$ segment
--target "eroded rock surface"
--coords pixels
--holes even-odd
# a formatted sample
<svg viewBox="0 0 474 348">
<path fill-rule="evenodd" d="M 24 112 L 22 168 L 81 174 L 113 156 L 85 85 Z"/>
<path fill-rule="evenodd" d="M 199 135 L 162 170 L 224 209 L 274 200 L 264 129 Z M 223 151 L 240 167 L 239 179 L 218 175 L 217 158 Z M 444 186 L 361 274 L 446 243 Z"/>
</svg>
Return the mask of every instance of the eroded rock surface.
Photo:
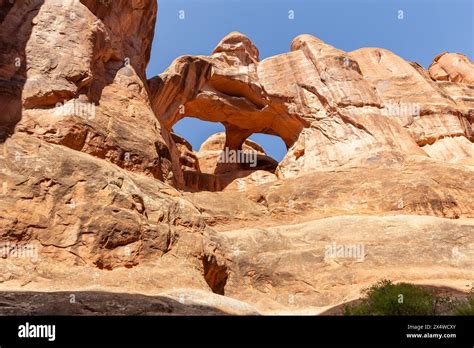
<svg viewBox="0 0 474 348">
<path fill-rule="evenodd" d="M 40 253 L 49 255 L 55 259 L 74 264 L 94 265 L 99 268 L 111 269 L 120 266 L 130 267 L 138 264 L 140 258 L 167 253 L 180 238 L 200 231 L 204 226 L 199 213 L 192 205 L 181 198 L 181 194 L 173 188 L 159 181 L 129 172 L 106 162 L 59 145 L 45 143 L 33 137 L 18 133 L 2 144 L 0 157 L 2 190 L 0 204 L 0 226 L 2 242 L 19 243 L 33 243 Z"/>
<path fill-rule="evenodd" d="M 23 132 L 52 143 L 58 144 L 102 158 L 127 169 L 142 172 L 164 181 L 173 182 L 169 152 L 159 123 L 151 110 L 146 83 L 145 69 L 149 59 L 157 8 L 156 1 L 96 1 L 20 0 L 11 5 L 2 22 L 0 41 L 5 48 L 1 58 L 0 79 L 7 97 L 13 93 L 17 96 L 7 103 L 2 103 L 2 117 L 7 117 L 4 123 L 4 136 L 16 126 L 16 132 Z"/>
<path fill-rule="evenodd" d="M 268 228 L 251 228 L 222 232 L 219 236 L 233 273 L 227 282 L 227 295 L 251 302 L 258 301 L 259 305 L 274 310 L 299 310 L 303 313 L 317 312 L 318 308 L 326 306 L 330 303 L 343 303 L 357 298 L 362 287 L 371 285 L 381 278 L 416 282 L 428 278 L 447 283 L 452 279 L 468 285 L 474 275 L 473 252 L 472 246 L 474 229 L 473 221 L 446 221 L 440 218 L 404 216 L 374 217 L 350 216 L 329 218 L 292 225 L 281 225 Z"/>
<path fill-rule="evenodd" d="M 448 81 L 466 84 L 474 84 L 474 69 L 473 64 L 468 57 L 462 54 L 444 52 L 436 57 L 429 68 L 429 73 L 432 79 L 438 81 Z"/>
</svg>

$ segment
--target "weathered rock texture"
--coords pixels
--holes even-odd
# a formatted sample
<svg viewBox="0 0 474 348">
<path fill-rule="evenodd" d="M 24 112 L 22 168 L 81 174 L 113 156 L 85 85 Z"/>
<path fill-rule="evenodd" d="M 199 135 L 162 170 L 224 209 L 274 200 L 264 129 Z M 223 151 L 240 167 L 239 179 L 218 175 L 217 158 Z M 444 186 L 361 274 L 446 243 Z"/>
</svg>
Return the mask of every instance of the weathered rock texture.
<svg viewBox="0 0 474 348">
<path fill-rule="evenodd" d="M 289 52 L 260 61 L 257 47 L 243 34 L 231 33 L 220 42 L 210 56 L 179 57 L 164 73 L 147 81 L 145 71 L 149 58 L 157 7 L 155 0 L 101 1 L 18 0 L 0 2 L 0 282 L 1 314 L 57 314 L 53 301 L 61 304 L 61 314 L 213 314 L 320 313 L 331 307 L 358 298 L 361 289 L 382 278 L 466 289 L 474 282 L 474 190 L 474 67 L 467 56 L 445 53 L 437 57 L 428 70 L 381 48 L 363 48 L 347 54 L 310 35 L 295 37 Z M 173 133 L 173 124 L 188 116 L 224 124 L 226 133 L 213 135 L 195 152 L 186 140 Z M 289 148 L 284 160 L 277 164 L 258 144 L 246 139 L 255 132 L 279 136 Z M 218 161 L 223 149 L 256 153 L 256 165 Z M 328 255 L 331 246 L 356 247 L 356 255 Z M 69 293 L 77 294 L 79 307 L 65 300 Z M 33 298 L 45 300 L 44 307 L 31 303 Z"/>
<path fill-rule="evenodd" d="M 81 264 L 93 264 L 100 268 L 110 269 L 119 266 L 132 266 L 137 264 L 139 258 L 148 255 L 162 255 L 170 250 L 182 231 L 199 233 L 203 226 L 199 212 L 188 203 L 181 199 L 179 192 L 161 182 L 126 171 L 108 163 L 55 144 L 43 143 L 36 138 L 18 133 L 2 144 L 0 161 L 1 165 L 2 199 L 0 203 L 0 227 L 2 239 L 12 242 L 37 242 L 42 251 L 61 259 L 65 256 L 73 262 Z"/>
<path fill-rule="evenodd" d="M 296 308 L 309 313 L 316 308 L 332 303 L 344 303 L 357 297 L 360 285 L 364 283 L 369 286 L 381 278 L 416 281 L 427 279 L 468 279 L 472 277 L 474 250 L 469 246 L 474 230 L 473 221 L 446 221 L 431 217 L 400 216 L 393 217 L 370 217 L 350 216 L 329 218 L 292 225 L 282 225 L 264 228 L 250 228 L 223 232 L 219 235 L 224 255 L 228 258 L 233 272 L 227 283 L 227 295 L 250 301 L 258 300 L 260 306 L 282 310 Z M 351 250 L 344 254 L 337 251 L 341 246 Z"/>
<path fill-rule="evenodd" d="M 161 131 L 161 127 L 150 107 L 145 77 L 145 69 L 149 58 L 157 7 L 155 1 L 103 1 L 19 0 L 7 6 L 3 20 L 0 41 L 3 47 L 0 65 L 0 83 L 4 86 L 2 95 L 17 95 L 9 103 L 2 103 L 2 120 L 4 137 L 16 125 L 16 132 L 24 132 L 51 143 L 58 144 L 102 158 L 127 169 L 143 172 L 161 180 L 172 182 L 170 155 Z"/>
<path fill-rule="evenodd" d="M 470 122 L 472 115 L 471 107 L 463 103 L 457 102 L 450 97 L 434 82 L 430 78 L 421 67 L 415 64 L 409 64 L 389 51 L 380 49 L 361 49 L 351 53 L 353 57 L 358 61 L 364 76 L 374 84 L 385 105 L 398 104 L 402 107 L 394 109 L 401 115 L 393 114 L 392 118 L 407 130 L 410 135 L 416 142 L 430 157 L 448 160 L 458 159 L 473 156 L 474 152 L 473 142 L 474 136 Z M 413 115 L 409 115 L 410 107 L 417 112 Z M 474 95 L 467 93 L 466 97 L 471 99 Z M 470 67 L 474 74 L 474 66 Z M 437 146 L 439 151 L 434 150 Z"/>
<path fill-rule="evenodd" d="M 444 52 L 436 57 L 429 68 L 429 73 L 432 79 L 438 81 L 447 81 L 466 84 L 474 84 L 474 71 L 473 65 L 469 58 L 462 54 L 457 54 Z"/>
<path fill-rule="evenodd" d="M 369 162 L 396 162 L 407 156 L 425 156 L 445 160 L 472 158 L 474 152 L 472 124 L 474 95 L 471 78 L 474 73 L 474 67 L 467 57 L 460 55 L 445 55 L 438 57 L 428 73 L 420 65 L 409 63 L 385 49 L 362 49 L 349 53 L 336 49 L 309 35 L 300 35 L 292 43 L 292 52 L 258 61 L 258 51 L 248 38 L 239 33 L 231 33 L 220 42 L 210 57 L 179 57 L 166 72 L 150 81 L 152 105 L 158 117 L 168 130 L 181 118 L 189 116 L 222 123 L 226 126 L 226 147 L 238 150 L 249 135 L 257 132 L 280 136 L 290 149 L 278 169 L 278 176 L 284 178 L 305 172 L 349 165 L 363 166 Z M 447 69 L 453 78 L 437 78 L 439 69 Z"/>
</svg>

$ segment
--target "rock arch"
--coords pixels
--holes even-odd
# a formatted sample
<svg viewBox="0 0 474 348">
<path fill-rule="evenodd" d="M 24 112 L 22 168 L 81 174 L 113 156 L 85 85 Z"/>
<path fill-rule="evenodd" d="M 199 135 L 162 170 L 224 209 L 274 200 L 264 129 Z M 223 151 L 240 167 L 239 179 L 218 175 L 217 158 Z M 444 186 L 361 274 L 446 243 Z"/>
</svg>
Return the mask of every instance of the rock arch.
<svg viewBox="0 0 474 348">
<path fill-rule="evenodd" d="M 281 137 L 288 148 L 294 144 L 303 128 L 308 124 L 291 104 L 291 98 L 268 94 L 260 82 L 258 74 L 259 64 L 258 50 L 250 40 L 242 34 L 234 32 L 225 37 L 217 46 L 210 57 L 200 56 L 195 57 L 185 56 L 179 58 L 161 75 L 150 80 L 151 97 L 153 107 L 165 128 L 170 130 L 174 124 L 184 117 L 195 117 L 202 120 L 222 123 L 226 129 L 226 147 L 233 149 L 240 149 L 245 140 L 254 133 L 262 133 Z"/>
<path fill-rule="evenodd" d="M 387 50 L 370 48 L 347 52 L 335 48 L 310 35 L 300 35 L 293 40 L 290 52 L 260 60 L 258 50 L 245 35 L 235 32 L 229 34 L 219 43 L 210 56 L 184 56 L 179 58 L 161 75 L 149 80 L 150 98 L 153 110 L 165 130 L 169 131 L 180 118 L 190 114 L 204 120 L 224 123 L 226 130 L 226 147 L 239 150 L 244 142 L 253 132 L 281 136 L 289 151 L 277 169 L 277 176 L 281 178 L 297 176 L 301 173 L 344 166 L 362 166 L 402 161 L 409 156 L 421 156 L 445 159 L 457 157 L 453 154 L 463 153 L 467 157 L 472 157 L 472 103 L 466 98 L 450 99 L 446 94 L 461 95 L 470 94 L 472 63 L 458 55 L 446 55 L 437 58 L 429 71 L 414 63 L 409 63 Z M 417 114 L 406 117 L 387 111 L 386 105 L 402 102 L 416 105 Z M 173 172 L 179 174 L 179 167 Z M 462 63 L 454 65 L 458 60 Z"/>
</svg>

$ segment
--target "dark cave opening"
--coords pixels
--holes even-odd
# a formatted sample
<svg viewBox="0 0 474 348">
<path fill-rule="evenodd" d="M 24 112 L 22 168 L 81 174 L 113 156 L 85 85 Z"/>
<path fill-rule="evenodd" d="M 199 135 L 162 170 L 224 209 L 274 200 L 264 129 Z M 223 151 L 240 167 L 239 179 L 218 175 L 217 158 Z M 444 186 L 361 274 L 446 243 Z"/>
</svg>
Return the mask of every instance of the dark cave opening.
<svg viewBox="0 0 474 348">
<path fill-rule="evenodd" d="M 205 255 L 202 260 L 203 263 L 204 277 L 207 283 L 213 292 L 220 295 L 225 295 L 225 287 L 227 283 L 228 277 L 228 268 L 224 265 L 219 265 L 215 256 L 211 255 Z"/>
</svg>

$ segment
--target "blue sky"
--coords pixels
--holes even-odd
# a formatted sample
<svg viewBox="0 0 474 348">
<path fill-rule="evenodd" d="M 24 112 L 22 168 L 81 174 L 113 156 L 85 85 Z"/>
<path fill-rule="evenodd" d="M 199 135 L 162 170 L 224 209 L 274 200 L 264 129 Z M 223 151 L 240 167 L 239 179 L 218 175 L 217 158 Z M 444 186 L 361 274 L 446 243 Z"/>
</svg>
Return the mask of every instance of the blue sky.
<svg viewBox="0 0 474 348">
<path fill-rule="evenodd" d="M 472 61 L 474 49 L 474 0 L 159 0 L 158 16 L 150 63 L 147 70 L 148 78 L 157 75 L 166 69 L 174 59 L 182 55 L 209 55 L 220 40 L 231 31 L 238 31 L 247 35 L 258 47 L 261 59 L 288 51 L 293 38 L 304 33 L 311 34 L 342 50 L 351 51 L 361 47 L 382 47 L 390 50 L 407 60 L 417 62 L 427 68 L 436 55 L 444 51 L 465 53 Z M 222 125 L 209 123 L 191 118 L 186 118 L 175 125 L 174 130 L 189 141 L 195 149 L 212 134 L 223 129 Z M 277 137 L 256 134 L 250 137 L 258 142 L 277 160 L 281 160 L 286 152 L 283 142 Z M 288 19 L 290 10 L 294 11 L 294 20 Z M 185 19 L 179 19 L 180 11 L 184 11 Z M 399 10 L 403 11 L 403 19 L 398 19 Z"/>
</svg>

